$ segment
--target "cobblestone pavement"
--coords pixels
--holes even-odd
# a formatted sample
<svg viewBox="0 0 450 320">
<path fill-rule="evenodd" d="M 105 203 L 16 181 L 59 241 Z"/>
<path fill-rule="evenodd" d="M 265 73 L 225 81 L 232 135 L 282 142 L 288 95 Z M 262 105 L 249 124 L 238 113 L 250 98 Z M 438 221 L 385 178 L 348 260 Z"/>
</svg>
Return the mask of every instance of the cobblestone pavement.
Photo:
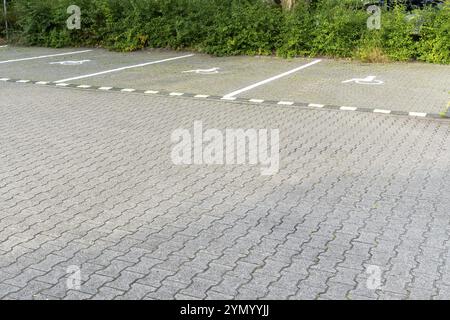
<svg viewBox="0 0 450 320">
<path fill-rule="evenodd" d="M 449 210 L 450 206 L 450 129 L 447 121 L 333 111 L 317 111 L 277 106 L 260 106 L 169 97 L 152 97 L 135 94 L 92 92 L 3 83 L 0 88 L 0 298 L 7 299 L 293 299 L 377 299 L 450 298 Z M 174 166 L 170 159 L 172 131 L 178 128 L 192 128 L 194 120 L 202 120 L 206 128 L 280 128 L 281 166 L 278 176 L 261 176 L 259 168 L 252 166 Z M 81 269 L 82 286 L 69 289 L 74 269 Z"/>
</svg>

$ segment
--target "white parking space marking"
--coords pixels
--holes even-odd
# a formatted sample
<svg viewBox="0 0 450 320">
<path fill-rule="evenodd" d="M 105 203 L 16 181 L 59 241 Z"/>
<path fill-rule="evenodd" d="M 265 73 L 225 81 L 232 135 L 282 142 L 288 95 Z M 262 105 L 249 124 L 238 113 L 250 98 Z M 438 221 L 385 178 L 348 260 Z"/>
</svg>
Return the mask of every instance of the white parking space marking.
<svg viewBox="0 0 450 320">
<path fill-rule="evenodd" d="M 427 115 L 427 113 L 415 112 L 409 112 L 409 115 L 415 117 L 426 117 Z"/>
<path fill-rule="evenodd" d="M 321 59 L 317 59 L 307 64 L 278 75 L 243 88 L 230 93 L 225 95 L 224 98 L 229 98 L 234 97 L 242 93 L 253 89 L 279 79 L 285 77 L 301 70 L 309 67 L 321 62 L 322 61 Z"/>
<path fill-rule="evenodd" d="M 286 105 L 290 106 L 294 104 L 294 102 L 288 101 L 282 101 L 278 102 L 278 105 Z"/>
<path fill-rule="evenodd" d="M 135 89 L 127 88 L 123 89 L 122 88 L 121 92 L 132 92 L 137 91 Z"/>
<path fill-rule="evenodd" d="M 378 109 L 374 109 L 373 113 L 374 112 L 375 113 L 390 114 L 391 112 L 391 110 Z"/>
<path fill-rule="evenodd" d="M 7 81 L 11 79 L 8 78 L 0 78 L 0 81 Z"/>
<path fill-rule="evenodd" d="M 152 90 L 148 90 L 143 93 L 148 94 L 156 94 L 160 92 L 158 91 Z"/>
<path fill-rule="evenodd" d="M 194 96 L 196 98 L 207 98 L 210 96 L 208 95 L 199 94 Z"/>
<path fill-rule="evenodd" d="M 87 89 L 85 88 L 91 88 L 91 86 L 89 85 L 80 85 L 76 87 L 81 88 Z"/>
<path fill-rule="evenodd" d="M 255 103 L 262 103 L 265 101 L 261 99 L 251 99 L 248 101 Z"/>
<path fill-rule="evenodd" d="M 94 50 L 82 50 L 84 51 L 79 51 L 63 53 L 50 55 L 47 55 L 32 57 L 17 59 L 2 61 L 0 61 L 0 64 L 3 64 L 16 62 L 34 60 L 39 59 L 43 59 L 47 58 L 54 57 L 69 55 L 80 54 L 90 52 Z"/>
<path fill-rule="evenodd" d="M 357 109 L 356 107 L 352 107 L 342 106 L 340 109 L 340 110 L 345 111 L 356 111 Z"/>
<path fill-rule="evenodd" d="M 101 87 L 97 89 L 100 90 L 107 91 L 112 89 L 114 87 Z"/>
<path fill-rule="evenodd" d="M 311 103 L 307 106 L 315 108 L 323 108 L 324 106 L 323 104 L 319 104 Z"/>
<path fill-rule="evenodd" d="M 185 55 L 166 59 L 149 62 L 136 65 L 128 66 L 104 71 L 91 74 L 84 75 L 55 81 L 55 83 L 67 82 L 75 80 L 83 79 L 111 73 L 117 72 L 129 69 L 143 67 L 155 64 L 157 64 L 171 61 L 190 57 L 194 56 L 194 54 L 188 54 L 190 55 Z"/>
<path fill-rule="evenodd" d="M 41 85 L 45 85 L 49 83 L 50 82 L 44 81 L 40 81 L 36 82 L 36 84 Z"/>
</svg>

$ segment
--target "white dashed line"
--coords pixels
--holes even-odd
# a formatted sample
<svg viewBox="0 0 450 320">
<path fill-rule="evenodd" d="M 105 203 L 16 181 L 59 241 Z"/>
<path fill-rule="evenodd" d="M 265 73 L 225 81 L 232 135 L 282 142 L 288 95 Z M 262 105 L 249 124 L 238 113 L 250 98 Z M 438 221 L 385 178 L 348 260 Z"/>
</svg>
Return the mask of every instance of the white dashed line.
<svg viewBox="0 0 450 320">
<path fill-rule="evenodd" d="M 118 68 L 95 73 L 91 74 L 84 75 L 71 78 L 55 81 L 55 83 L 67 82 L 75 80 L 83 79 L 111 73 L 116 72 L 117 72 L 129 69 L 142 67 L 166 62 L 181 59 L 191 57 L 195 55 L 193 54 L 188 54 L 190 55 L 185 55 L 166 59 L 149 62 L 135 65 Z"/>
<path fill-rule="evenodd" d="M 98 90 L 107 91 L 113 89 L 113 87 L 99 87 Z"/>
<path fill-rule="evenodd" d="M 122 89 L 121 92 L 132 92 L 136 91 L 136 89 L 124 88 L 126 89 Z"/>
<path fill-rule="evenodd" d="M 236 100 L 236 97 L 227 97 L 225 96 L 221 98 L 221 100 L 225 100 L 232 101 Z"/>
<path fill-rule="evenodd" d="M 79 88 L 85 88 L 83 89 L 91 88 L 91 86 L 89 85 L 80 85 L 76 87 Z"/>
<path fill-rule="evenodd" d="M 58 86 L 65 87 L 70 85 L 66 83 L 65 83 L 59 83 L 55 85 Z"/>
<path fill-rule="evenodd" d="M 55 57 L 69 55 L 79 54 L 84 53 L 90 52 L 93 50 L 82 50 L 84 51 L 79 51 L 63 53 L 59 54 L 47 55 L 33 57 L 17 59 L 2 61 L 0 61 L 0 64 L 10 63 L 14 62 L 27 61 L 31 60 L 42 59 L 51 57 Z"/>
<path fill-rule="evenodd" d="M 265 101 L 261 99 L 251 99 L 248 101 L 255 103 L 262 103 Z"/>
<path fill-rule="evenodd" d="M 208 98 L 209 96 L 210 95 L 206 95 L 198 94 L 200 95 L 196 95 L 193 97 L 198 98 Z"/>
<path fill-rule="evenodd" d="M 409 112 L 409 115 L 415 117 L 426 117 L 427 115 L 427 113 L 413 112 Z"/>
<path fill-rule="evenodd" d="M 168 95 L 173 96 L 183 96 L 184 94 L 185 93 L 173 92 Z"/>
<path fill-rule="evenodd" d="M 294 69 L 276 76 L 270 78 L 243 88 L 230 93 L 224 96 L 225 97 L 234 97 L 242 93 L 250 90 L 260 86 L 266 84 L 284 77 L 309 67 L 322 61 L 321 59 L 318 59 Z"/>
<path fill-rule="evenodd" d="M 390 114 L 391 112 L 391 110 L 379 109 L 375 109 L 374 108 L 373 113 Z"/>
<path fill-rule="evenodd" d="M 28 83 L 31 81 L 29 80 L 17 80 L 16 83 Z"/>
<path fill-rule="evenodd" d="M 278 105 L 289 105 L 289 106 L 294 104 L 294 102 L 288 101 L 280 101 L 279 100 Z"/>
<path fill-rule="evenodd" d="M 308 105 L 309 107 L 318 108 L 322 108 L 325 106 L 322 104 L 316 104 L 312 103 Z"/>
<path fill-rule="evenodd" d="M 44 81 L 39 81 L 34 84 L 42 85 L 45 85 L 49 83 L 50 82 Z"/>
<path fill-rule="evenodd" d="M 152 90 L 148 90 L 143 93 L 148 94 L 156 94 L 160 92 L 158 91 Z"/>
<path fill-rule="evenodd" d="M 351 107 L 344 106 L 340 107 L 340 110 L 345 111 L 355 111 L 358 109 L 355 107 Z"/>
<path fill-rule="evenodd" d="M 11 79 L 7 78 L 0 78 L 0 81 L 8 81 Z"/>
</svg>

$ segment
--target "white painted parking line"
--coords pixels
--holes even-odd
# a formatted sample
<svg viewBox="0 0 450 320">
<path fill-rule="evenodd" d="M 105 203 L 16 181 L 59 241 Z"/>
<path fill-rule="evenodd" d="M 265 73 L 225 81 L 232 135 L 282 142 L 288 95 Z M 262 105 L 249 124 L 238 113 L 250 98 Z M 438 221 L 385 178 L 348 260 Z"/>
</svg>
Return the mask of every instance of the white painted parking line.
<svg viewBox="0 0 450 320">
<path fill-rule="evenodd" d="M 101 87 L 97 89 L 100 90 L 107 91 L 113 89 L 113 87 Z"/>
<path fill-rule="evenodd" d="M 70 85 L 66 83 L 65 83 L 59 83 L 55 85 L 58 86 L 65 87 Z"/>
<path fill-rule="evenodd" d="M 156 94 L 160 92 L 158 91 L 152 90 L 148 90 L 143 93 L 148 94 Z"/>
<path fill-rule="evenodd" d="M 196 98 L 208 98 L 209 96 L 210 95 L 205 95 L 200 94 L 193 96 Z"/>
<path fill-rule="evenodd" d="M 81 85 L 77 86 L 77 88 L 91 88 L 91 86 L 89 85 Z"/>
<path fill-rule="evenodd" d="M 222 100 L 227 100 L 232 101 L 236 100 L 236 97 L 229 97 L 225 96 L 220 99 Z"/>
<path fill-rule="evenodd" d="M 79 51 L 63 53 L 59 54 L 47 55 L 32 57 L 17 59 L 2 61 L 0 61 L 0 64 L 10 63 L 15 62 L 26 61 L 54 57 L 69 55 L 79 54 L 84 53 L 90 52 L 93 50 L 82 50 L 84 51 Z"/>
<path fill-rule="evenodd" d="M 374 109 L 373 112 L 375 113 L 390 114 L 391 112 L 391 110 L 379 109 Z"/>
<path fill-rule="evenodd" d="M 286 105 L 290 106 L 294 104 L 294 102 L 288 101 L 280 101 L 279 100 L 278 105 Z"/>
<path fill-rule="evenodd" d="M 251 99 L 248 101 L 255 103 L 262 103 L 265 101 L 261 99 Z"/>
<path fill-rule="evenodd" d="M 36 82 L 36 84 L 41 85 L 45 85 L 49 83 L 50 82 L 44 81 L 40 81 Z"/>
<path fill-rule="evenodd" d="M 132 92 L 136 91 L 136 89 L 126 88 L 124 89 L 122 89 L 121 92 Z"/>
<path fill-rule="evenodd" d="M 173 96 L 183 96 L 184 94 L 185 93 L 173 92 L 168 95 Z"/>
<path fill-rule="evenodd" d="M 415 117 L 426 117 L 427 115 L 427 113 L 413 112 L 409 112 L 409 115 Z"/>
<path fill-rule="evenodd" d="M 311 103 L 307 106 L 317 108 L 323 108 L 324 106 L 323 104 L 319 104 Z"/>
<path fill-rule="evenodd" d="M 0 78 L 0 81 L 5 81 L 5 82 L 10 80 L 10 78 Z"/>
<path fill-rule="evenodd" d="M 316 64 L 322 61 L 320 58 L 309 63 L 296 68 L 289 71 L 270 78 L 251 85 L 241 89 L 235 91 L 225 95 L 224 98 L 229 98 L 234 97 L 242 93 L 250 90 L 263 85 L 279 79 L 292 74 L 301 70 L 307 68 Z"/>
<path fill-rule="evenodd" d="M 55 83 L 67 82 L 75 80 L 83 79 L 111 73 L 116 72 L 117 72 L 129 69 L 142 67 L 160 63 L 168 62 L 170 61 L 191 57 L 195 55 L 193 54 L 188 54 L 190 55 L 185 55 L 166 59 L 149 62 L 135 65 L 129 66 L 98 72 L 96 73 L 79 76 L 55 81 Z"/>
<path fill-rule="evenodd" d="M 340 110 L 345 111 L 356 111 L 357 109 L 356 107 L 352 107 L 342 106 L 340 109 Z"/>
<path fill-rule="evenodd" d="M 20 80 L 16 81 L 16 83 L 27 83 L 31 81 L 29 80 Z"/>
</svg>

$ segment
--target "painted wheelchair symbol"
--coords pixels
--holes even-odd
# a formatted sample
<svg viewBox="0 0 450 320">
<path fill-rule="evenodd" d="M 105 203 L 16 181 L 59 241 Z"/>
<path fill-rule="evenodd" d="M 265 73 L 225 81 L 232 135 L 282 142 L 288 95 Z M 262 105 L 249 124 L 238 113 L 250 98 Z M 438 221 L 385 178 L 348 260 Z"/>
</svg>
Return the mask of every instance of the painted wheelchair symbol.
<svg viewBox="0 0 450 320">
<path fill-rule="evenodd" d="M 181 73 L 191 73 L 207 75 L 211 74 L 215 74 L 219 73 L 220 68 L 214 67 L 216 68 L 206 69 L 199 69 L 184 71 Z"/>
<path fill-rule="evenodd" d="M 81 65 L 87 62 L 89 62 L 92 60 L 79 60 L 77 61 L 67 61 L 55 62 L 51 62 L 48 64 L 54 65 L 56 64 L 69 66 L 76 65 Z"/>
<path fill-rule="evenodd" d="M 376 76 L 369 76 L 365 78 L 356 78 L 344 81 L 341 82 L 345 84 L 348 83 L 353 83 L 367 85 L 379 85 L 384 84 L 384 82 L 380 80 L 376 80 Z"/>
</svg>

